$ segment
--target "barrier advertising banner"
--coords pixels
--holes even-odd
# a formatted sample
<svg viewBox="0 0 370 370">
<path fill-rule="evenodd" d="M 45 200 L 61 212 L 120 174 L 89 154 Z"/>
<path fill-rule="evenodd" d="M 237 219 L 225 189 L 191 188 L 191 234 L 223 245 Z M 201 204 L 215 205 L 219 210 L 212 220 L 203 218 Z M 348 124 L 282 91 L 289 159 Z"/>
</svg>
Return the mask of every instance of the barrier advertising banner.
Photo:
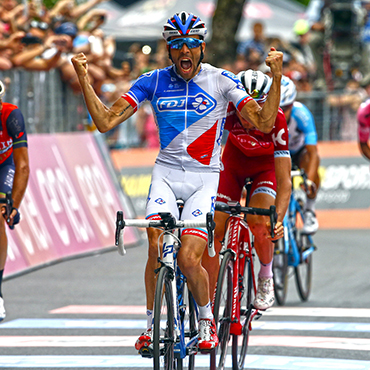
<svg viewBox="0 0 370 370">
<path fill-rule="evenodd" d="M 318 196 L 316 206 L 320 227 L 334 229 L 338 228 L 357 229 L 370 228 L 370 163 L 361 156 L 356 142 L 320 142 L 318 148 L 321 159 L 320 170 L 321 186 Z M 144 216 L 146 199 L 151 179 L 152 170 L 158 150 L 132 149 L 128 150 L 116 150 L 111 152 L 113 163 L 120 174 L 120 183 L 122 187 L 131 198 L 138 215 Z"/>
<path fill-rule="evenodd" d="M 27 269 L 70 256 L 110 247 L 114 244 L 116 210 L 127 211 L 119 196 L 111 176 L 107 169 L 92 133 L 70 133 L 51 135 L 29 135 L 29 152 L 31 173 L 27 190 L 20 208 L 21 222 L 12 230 L 7 230 L 8 240 L 8 257 L 5 269 L 5 275 L 11 275 Z M 126 244 L 137 243 L 138 237 L 133 229 L 126 229 L 124 235 Z"/>
</svg>

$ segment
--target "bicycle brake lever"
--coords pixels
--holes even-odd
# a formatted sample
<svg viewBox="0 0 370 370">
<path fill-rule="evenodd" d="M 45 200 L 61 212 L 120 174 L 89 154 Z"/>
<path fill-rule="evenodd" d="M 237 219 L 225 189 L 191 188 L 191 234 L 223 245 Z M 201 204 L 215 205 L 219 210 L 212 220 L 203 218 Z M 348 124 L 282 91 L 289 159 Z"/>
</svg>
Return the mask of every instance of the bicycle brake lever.
<svg viewBox="0 0 370 370">
<path fill-rule="evenodd" d="M 125 223 L 123 218 L 123 214 L 122 210 L 117 212 L 116 223 L 115 243 L 116 247 L 117 246 L 119 254 L 123 256 L 124 255 L 126 254 L 126 251 L 124 247 L 123 238 L 123 232 L 122 232 L 125 226 Z"/>
<path fill-rule="evenodd" d="M 206 224 L 208 236 L 208 253 L 210 257 L 214 257 L 216 254 L 214 247 L 214 243 L 213 241 L 214 237 L 213 232 L 215 228 L 215 223 L 213 219 L 213 216 L 211 212 L 208 212 L 206 215 Z"/>
<path fill-rule="evenodd" d="M 10 219 L 10 215 L 12 211 L 13 205 L 12 193 L 11 192 L 7 192 L 6 195 L 6 216 L 7 216 L 6 220 L 10 229 L 12 230 L 14 229 L 14 225 L 9 225 Z"/>
<path fill-rule="evenodd" d="M 275 235 L 274 229 L 276 225 L 277 219 L 276 206 L 272 205 L 270 207 L 270 220 L 271 229 L 270 231 L 272 239 L 273 237 L 274 239 Z M 273 243 L 276 243 L 278 241 L 273 241 Z"/>
</svg>

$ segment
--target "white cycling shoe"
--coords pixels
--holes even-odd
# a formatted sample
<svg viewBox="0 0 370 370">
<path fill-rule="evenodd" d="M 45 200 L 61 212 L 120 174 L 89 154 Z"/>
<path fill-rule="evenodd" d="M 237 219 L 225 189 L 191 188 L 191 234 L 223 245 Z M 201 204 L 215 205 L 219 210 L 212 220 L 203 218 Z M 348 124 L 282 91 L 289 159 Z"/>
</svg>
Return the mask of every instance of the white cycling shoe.
<svg viewBox="0 0 370 370">
<path fill-rule="evenodd" d="M 304 217 L 305 217 L 303 229 L 302 228 L 302 233 L 306 234 L 311 235 L 317 232 L 319 225 L 316 216 L 314 212 L 310 210 L 306 210 L 304 213 Z"/>
<path fill-rule="evenodd" d="M 273 305 L 275 301 L 274 288 L 273 278 L 265 277 L 259 277 L 258 280 L 258 286 L 256 296 L 253 305 L 256 309 L 265 310 L 269 308 Z"/>
<path fill-rule="evenodd" d="M 0 321 L 4 320 L 6 316 L 6 313 L 4 304 L 4 300 L 1 296 L 0 298 Z"/>
</svg>

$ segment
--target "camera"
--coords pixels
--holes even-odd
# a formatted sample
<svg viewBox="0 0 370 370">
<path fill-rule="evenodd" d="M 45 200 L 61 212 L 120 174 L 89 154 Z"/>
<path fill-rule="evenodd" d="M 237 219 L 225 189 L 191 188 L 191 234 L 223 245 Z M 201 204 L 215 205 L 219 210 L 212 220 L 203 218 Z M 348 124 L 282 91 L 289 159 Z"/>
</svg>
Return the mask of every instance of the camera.
<svg viewBox="0 0 370 370">
<path fill-rule="evenodd" d="M 21 39 L 21 43 L 26 44 L 24 45 L 38 44 L 42 44 L 42 40 L 40 38 L 30 34 L 28 34 Z"/>
</svg>

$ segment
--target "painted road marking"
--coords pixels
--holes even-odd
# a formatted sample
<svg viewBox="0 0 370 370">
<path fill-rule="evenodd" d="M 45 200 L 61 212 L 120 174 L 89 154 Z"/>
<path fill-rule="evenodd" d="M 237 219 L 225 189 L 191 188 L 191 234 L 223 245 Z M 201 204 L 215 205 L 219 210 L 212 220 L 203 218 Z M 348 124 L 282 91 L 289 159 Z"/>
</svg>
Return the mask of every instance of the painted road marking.
<svg viewBox="0 0 370 370">
<path fill-rule="evenodd" d="M 2 323 L 0 329 L 30 329 L 34 328 L 67 329 L 146 329 L 146 320 L 130 320 L 124 319 L 120 320 L 88 319 L 16 319 L 11 321 Z M 259 320 L 252 323 L 252 328 L 259 330 L 285 330 L 316 331 L 361 332 L 370 332 L 370 323 L 357 323 L 351 322 L 347 323 L 339 322 L 305 322 L 263 321 Z"/>
<path fill-rule="evenodd" d="M 0 356 L 0 367 L 17 368 L 88 368 L 109 368 L 125 368 L 129 367 L 146 368 L 152 368 L 153 364 L 152 360 L 148 359 L 144 359 L 137 355 L 133 356 Z M 330 369 L 337 370 L 368 370 L 370 367 L 370 361 L 331 359 L 300 357 L 247 355 L 245 362 L 245 367 L 251 369 L 278 370 L 292 370 L 305 369 L 326 370 Z M 195 362 L 196 368 L 209 368 L 209 356 L 195 356 Z M 226 365 L 229 369 L 231 366 L 231 356 L 227 356 Z"/>
<path fill-rule="evenodd" d="M 262 314 L 268 316 L 295 316 L 318 317 L 355 317 L 370 318 L 370 309 L 364 308 L 328 308 L 324 307 L 320 308 L 316 307 L 272 307 Z M 48 311 L 52 314 L 134 314 L 145 315 L 146 311 L 146 306 L 130 306 L 108 305 L 71 305 Z"/>
<path fill-rule="evenodd" d="M 0 336 L 0 347 L 133 347 L 138 336 Z M 330 349 L 353 350 L 370 351 L 370 338 L 350 338 L 328 337 L 313 337 L 291 336 L 262 336 L 254 335 L 249 338 L 249 346 L 262 346 L 311 348 Z"/>
</svg>

